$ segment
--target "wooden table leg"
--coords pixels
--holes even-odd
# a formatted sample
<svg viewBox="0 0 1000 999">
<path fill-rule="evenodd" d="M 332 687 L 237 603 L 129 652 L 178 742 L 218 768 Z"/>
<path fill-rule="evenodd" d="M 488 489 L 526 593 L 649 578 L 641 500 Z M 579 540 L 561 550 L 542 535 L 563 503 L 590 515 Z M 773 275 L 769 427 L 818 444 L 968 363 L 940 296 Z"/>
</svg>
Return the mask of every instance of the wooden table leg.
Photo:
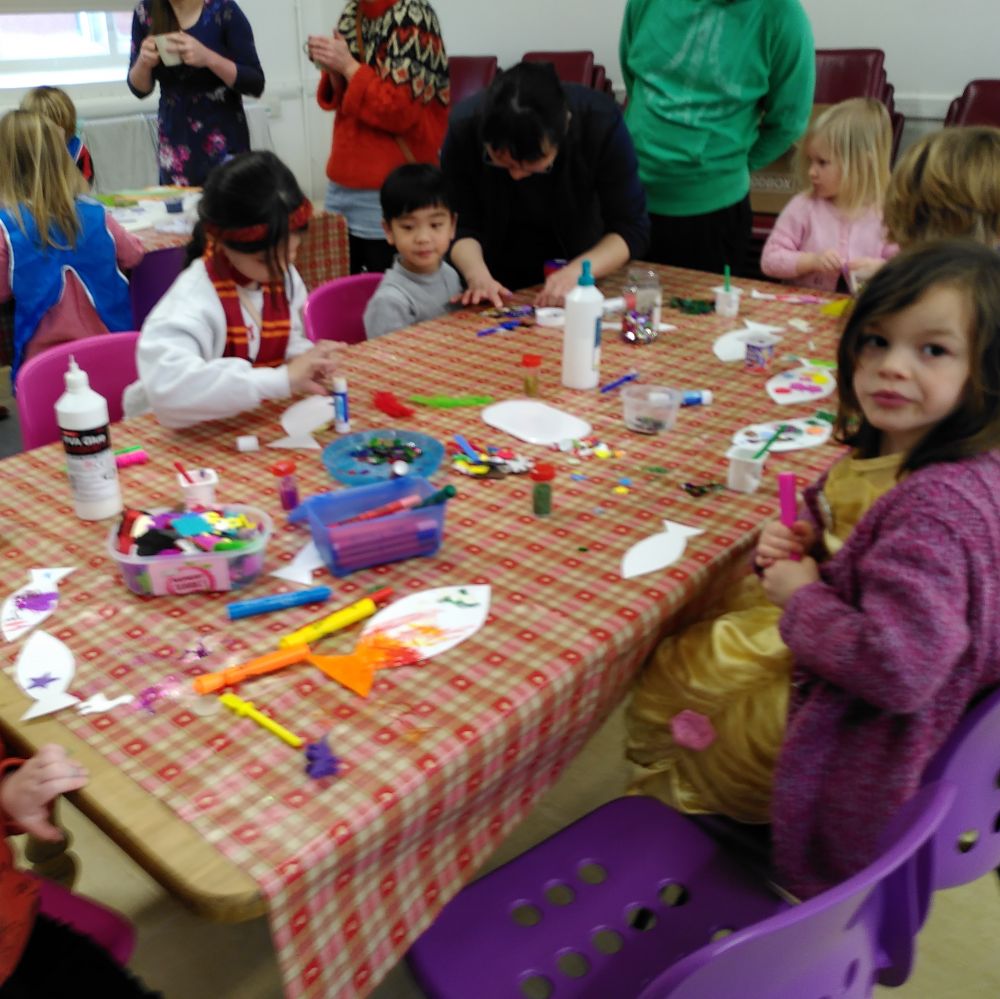
<svg viewBox="0 0 1000 999">
<path fill-rule="evenodd" d="M 71 836 L 60 824 L 55 806 L 53 807 L 52 822 L 62 830 L 64 837 L 60 842 L 47 842 L 29 835 L 25 848 L 25 858 L 31 865 L 33 872 L 37 875 L 58 883 L 70 890 L 77 879 L 78 867 L 78 859 L 75 854 L 69 851 Z"/>
</svg>

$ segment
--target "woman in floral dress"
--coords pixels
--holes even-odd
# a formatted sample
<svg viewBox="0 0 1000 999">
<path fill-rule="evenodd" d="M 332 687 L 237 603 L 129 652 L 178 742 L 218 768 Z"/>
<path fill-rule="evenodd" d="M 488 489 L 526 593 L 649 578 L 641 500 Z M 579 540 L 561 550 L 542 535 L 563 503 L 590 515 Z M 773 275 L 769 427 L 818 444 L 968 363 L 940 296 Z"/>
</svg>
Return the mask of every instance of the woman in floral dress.
<svg viewBox="0 0 1000 999">
<path fill-rule="evenodd" d="M 141 0 L 133 13 L 131 57 L 127 85 L 138 98 L 146 97 L 159 82 L 159 182 L 187 186 L 201 186 L 212 167 L 249 148 L 249 134 L 241 95 L 260 96 L 264 88 L 264 78 L 248 19 L 233 0 Z M 156 37 L 163 36 L 161 43 L 168 62 L 178 57 L 177 65 L 165 65 Z"/>
</svg>

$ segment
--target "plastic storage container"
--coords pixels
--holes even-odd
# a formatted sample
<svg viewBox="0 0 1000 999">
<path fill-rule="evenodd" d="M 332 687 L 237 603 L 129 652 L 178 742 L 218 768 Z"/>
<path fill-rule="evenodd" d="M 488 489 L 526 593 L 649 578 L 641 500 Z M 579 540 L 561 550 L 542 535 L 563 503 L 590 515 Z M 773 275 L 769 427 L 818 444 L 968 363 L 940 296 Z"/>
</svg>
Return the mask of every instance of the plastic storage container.
<svg viewBox="0 0 1000 999">
<path fill-rule="evenodd" d="M 253 507 L 237 504 L 226 504 L 224 509 L 235 514 L 245 513 L 248 519 L 258 523 L 258 532 L 246 548 L 220 552 L 144 556 L 122 553 L 117 547 L 118 523 L 109 530 L 106 547 L 111 558 L 117 563 L 125 585 L 134 593 L 141 596 L 176 595 L 213 591 L 226 591 L 243 587 L 254 581 L 263 570 L 266 547 L 273 530 L 272 518 L 265 512 Z"/>
<path fill-rule="evenodd" d="M 642 384 L 626 385 L 622 390 L 623 416 L 627 428 L 637 433 L 655 434 L 672 428 L 676 420 L 677 412 L 681 402 L 681 393 L 674 389 L 658 385 Z"/>
<path fill-rule="evenodd" d="M 310 497 L 288 516 L 291 523 L 306 523 L 325 565 L 334 576 L 342 577 L 360 569 L 421 556 L 430 556 L 438 551 L 443 537 L 445 504 L 407 510 L 371 519 L 338 526 L 338 522 L 414 494 L 424 499 L 437 490 L 424 477 L 409 475 L 377 483 Z"/>
</svg>

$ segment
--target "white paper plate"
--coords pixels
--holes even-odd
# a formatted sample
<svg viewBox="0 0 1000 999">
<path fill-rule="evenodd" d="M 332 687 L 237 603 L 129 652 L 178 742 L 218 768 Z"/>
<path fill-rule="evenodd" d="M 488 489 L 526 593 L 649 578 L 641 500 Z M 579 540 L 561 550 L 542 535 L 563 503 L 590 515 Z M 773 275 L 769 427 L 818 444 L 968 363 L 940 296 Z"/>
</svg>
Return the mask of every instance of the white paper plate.
<svg viewBox="0 0 1000 999">
<path fill-rule="evenodd" d="M 768 380 L 765 387 L 772 401 L 781 405 L 802 404 L 812 404 L 832 394 L 836 389 L 836 380 L 835 371 L 831 368 L 807 365 L 777 374 Z"/>
<path fill-rule="evenodd" d="M 590 424 L 582 419 L 537 400 L 515 399 L 492 404 L 481 411 L 481 416 L 485 423 L 528 443 L 547 445 L 570 439 L 580 439 L 589 435 L 592 429 Z"/>
<path fill-rule="evenodd" d="M 744 428 L 734 434 L 732 438 L 733 445 L 758 449 L 770 441 L 779 426 L 787 427 L 781 437 L 769 449 L 769 453 L 778 453 L 822 445 L 830 439 L 833 427 L 829 422 L 815 418 L 779 420 L 766 423 L 755 424 Z"/>
<path fill-rule="evenodd" d="M 713 352 L 718 359 L 726 363 L 739 362 L 745 359 L 747 341 L 752 339 L 766 337 L 771 343 L 776 345 L 781 338 L 772 332 L 761 332 L 753 328 L 746 328 L 733 330 L 720 335 L 713 344 Z"/>
</svg>

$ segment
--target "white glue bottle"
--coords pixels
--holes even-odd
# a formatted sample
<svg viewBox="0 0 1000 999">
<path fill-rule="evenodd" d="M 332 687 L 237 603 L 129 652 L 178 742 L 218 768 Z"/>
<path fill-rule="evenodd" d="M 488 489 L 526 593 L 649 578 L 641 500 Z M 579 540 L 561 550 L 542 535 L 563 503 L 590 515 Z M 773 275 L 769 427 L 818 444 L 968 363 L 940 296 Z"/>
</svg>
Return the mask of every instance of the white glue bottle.
<svg viewBox="0 0 1000 999">
<path fill-rule="evenodd" d="M 69 367 L 65 375 L 66 392 L 55 403 L 56 420 L 66 453 L 66 464 L 76 515 L 82 520 L 102 520 L 120 513 L 123 506 L 114 454 L 111 449 L 108 408 L 105 398 L 90 388 L 88 376 L 70 355 Z"/>
<path fill-rule="evenodd" d="M 601 333 L 604 297 L 595 285 L 589 260 L 584 260 L 577 286 L 565 296 L 565 322 L 562 363 L 562 382 L 565 387 L 576 389 L 594 389 L 599 381 Z"/>
</svg>

